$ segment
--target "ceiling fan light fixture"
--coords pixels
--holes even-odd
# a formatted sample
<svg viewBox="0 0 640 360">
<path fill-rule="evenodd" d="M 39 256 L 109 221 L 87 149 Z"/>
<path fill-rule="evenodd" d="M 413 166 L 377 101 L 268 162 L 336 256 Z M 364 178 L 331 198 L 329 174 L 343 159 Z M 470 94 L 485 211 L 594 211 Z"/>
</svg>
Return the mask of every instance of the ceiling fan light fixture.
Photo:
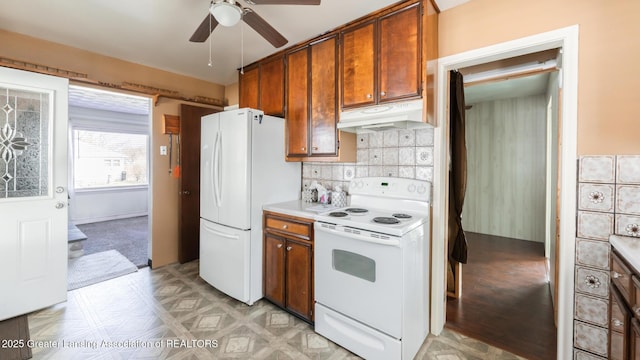
<svg viewBox="0 0 640 360">
<path fill-rule="evenodd" d="M 242 9 L 237 5 L 236 5 L 234 0 L 224 0 L 212 3 L 209 10 L 216 20 L 220 25 L 228 27 L 233 26 L 239 22 L 241 18 L 242 14 Z"/>
</svg>

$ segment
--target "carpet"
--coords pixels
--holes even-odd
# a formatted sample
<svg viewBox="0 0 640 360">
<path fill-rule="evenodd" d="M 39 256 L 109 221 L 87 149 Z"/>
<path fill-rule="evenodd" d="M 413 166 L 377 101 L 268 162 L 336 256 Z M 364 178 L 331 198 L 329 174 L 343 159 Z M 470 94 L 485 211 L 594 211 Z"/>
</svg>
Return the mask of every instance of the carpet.
<svg viewBox="0 0 640 360">
<path fill-rule="evenodd" d="M 147 266 L 150 257 L 148 253 L 148 240 L 149 236 L 148 225 L 148 216 L 144 216 L 84 224 L 79 224 L 78 227 L 88 238 L 84 243 L 84 251 L 85 255 L 102 252 L 109 250 L 116 250 L 122 254 L 139 268 Z"/>
<path fill-rule="evenodd" d="M 90 285 L 131 273 L 136 272 L 138 268 L 135 265 L 116 250 L 110 250 L 108 251 L 92 254 L 69 260 L 68 265 L 68 290 L 72 290 Z"/>
</svg>

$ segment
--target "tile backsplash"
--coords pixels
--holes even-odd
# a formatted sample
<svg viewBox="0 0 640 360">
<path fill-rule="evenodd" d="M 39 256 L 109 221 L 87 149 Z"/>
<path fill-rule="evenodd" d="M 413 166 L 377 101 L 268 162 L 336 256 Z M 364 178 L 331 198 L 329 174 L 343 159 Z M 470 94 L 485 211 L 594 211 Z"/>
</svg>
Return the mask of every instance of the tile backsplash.
<svg viewBox="0 0 640 360">
<path fill-rule="evenodd" d="M 380 176 L 396 177 L 432 181 L 433 177 L 433 128 L 430 127 L 412 130 L 390 130 L 357 135 L 357 152 L 356 163 L 303 162 L 302 179 L 303 187 L 308 187 L 314 179 L 326 188 L 333 189 L 338 185 L 348 191 L 349 181 L 355 177 Z"/>
<path fill-rule="evenodd" d="M 583 351 L 599 355 L 583 358 L 604 359 L 608 356 L 607 342 L 608 324 L 608 316 L 609 296 L 608 291 L 610 246 L 608 239 L 611 234 L 640 237 L 640 156 L 632 155 L 599 155 L 597 156 L 581 156 L 579 160 L 578 186 L 577 233 L 576 239 L 574 346 L 577 354 L 588 354 Z"/>
</svg>

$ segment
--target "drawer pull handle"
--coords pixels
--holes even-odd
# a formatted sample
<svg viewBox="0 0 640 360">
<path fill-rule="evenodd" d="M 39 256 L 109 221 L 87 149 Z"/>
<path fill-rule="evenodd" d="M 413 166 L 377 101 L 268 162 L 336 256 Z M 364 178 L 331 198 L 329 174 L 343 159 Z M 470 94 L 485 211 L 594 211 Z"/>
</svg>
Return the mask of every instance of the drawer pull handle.
<svg viewBox="0 0 640 360">
<path fill-rule="evenodd" d="M 288 251 L 289 251 L 293 248 L 290 246 L 289 246 L 285 249 Z"/>
<path fill-rule="evenodd" d="M 613 319 L 612 322 L 614 326 L 619 327 L 623 325 L 623 322 L 617 319 Z"/>
<path fill-rule="evenodd" d="M 277 244 L 277 248 L 282 248 L 283 245 L 281 244 Z"/>
<path fill-rule="evenodd" d="M 286 225 L 285 223 L 282 227 L 283 229 L 287 229 L 288 227 L 287 223 Z"/>
<path fill-rule="evenodd" d="M 620 279 L 624 278 L 624 275 L 619 273 L 615 271 L 613 271 L 613 273 L 612 277 L 615 279 Z"/>
</svg>

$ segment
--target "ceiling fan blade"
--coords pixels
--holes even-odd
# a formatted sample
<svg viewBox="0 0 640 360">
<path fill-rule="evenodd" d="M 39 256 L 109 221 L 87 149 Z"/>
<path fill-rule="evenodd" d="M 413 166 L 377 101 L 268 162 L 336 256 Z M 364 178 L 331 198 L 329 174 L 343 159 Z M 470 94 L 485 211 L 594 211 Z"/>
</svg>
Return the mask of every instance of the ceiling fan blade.
<svg viewBox="0 0 640 360">
<path fill-rule="evenodd" d="M 244 8 L 244 13 L 242 19 L 252 28 L 275 47 L 278 48 L 286 44 L 289 41 L 256 13 L 252 10 L 248 8 Z"/>
<path fill-rule="evenodd" d="M 320 5 L 321 0 L 250 0 L 246 2 L 248 2 L 259 5 Z"/>
<path fill-rule="evenodd" d="M 215 28 L 218 24 L 217 20 L 209 13 L 198 27 L 189 40 L 189 41 L 194 42 L 202 42 L 206 41 L 210 34 Z"/>
</svg>

